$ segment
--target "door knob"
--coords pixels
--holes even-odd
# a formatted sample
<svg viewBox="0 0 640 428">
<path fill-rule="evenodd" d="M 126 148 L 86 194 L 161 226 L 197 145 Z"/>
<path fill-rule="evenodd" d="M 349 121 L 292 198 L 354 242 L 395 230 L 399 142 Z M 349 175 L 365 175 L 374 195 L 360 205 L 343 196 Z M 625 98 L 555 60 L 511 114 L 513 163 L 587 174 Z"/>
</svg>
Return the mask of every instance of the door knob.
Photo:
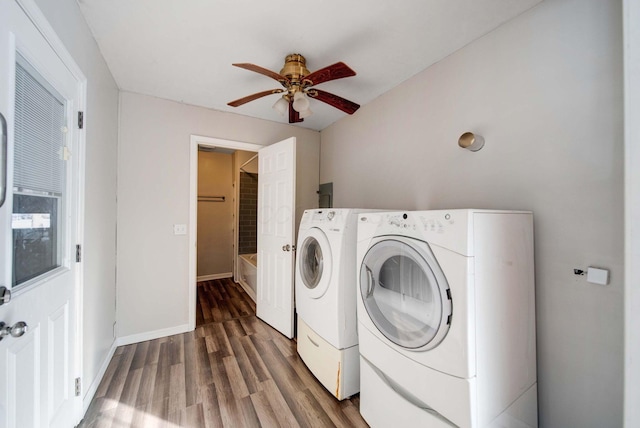
<svg viewBox="0 0 640 428">
<path fill-rule="evenodd" d="M 8 326 L 5 322 L 0 322 L 0 340 L 9 335 L 16 338 L 20 337 L 28 331 L 28 327 L 26 323 L 22 321 L 19 321 L 12 326 Z"/>
<path fill-rule="evenodd" d="M 6 303 L 8 303 L 11 299 L 11 291 L 5 287 L 4 286 L 0 286 L 0 306 Z"/>
</svg>

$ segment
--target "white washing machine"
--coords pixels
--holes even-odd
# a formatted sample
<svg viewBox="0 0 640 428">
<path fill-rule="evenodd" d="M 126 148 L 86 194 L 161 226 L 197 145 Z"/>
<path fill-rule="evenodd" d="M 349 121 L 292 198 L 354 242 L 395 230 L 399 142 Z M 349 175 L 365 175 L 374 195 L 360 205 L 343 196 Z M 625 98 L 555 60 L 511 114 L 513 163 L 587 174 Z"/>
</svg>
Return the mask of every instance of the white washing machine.
<svg viewBox="0 0 640 428">
<path fill-rule="evenodd" d="M 526 212 L 475 210 L 434 211 L 378 213 L 360 213 L 358 223 L 357 264 L 359 283 L 357 297 L 361 375 L 360 412 L 371 427 L 537 427 L 537 394 L 532 213 Z"/>
<path fill-rule="evenodd" d="M 356 310 L 357 277 L 356 272 L 356 244 L 357 214 L 363 210 L 347 209 L 315 209 L 305 211 L 301 219 L 298 236 L 295 281 L 295 296 L 298 326 L 297 335 L 297 350 L 302 359 L 320 382 L 339 400 L 347 398 L 359 391 L 359 359 Z"/>
</svg>

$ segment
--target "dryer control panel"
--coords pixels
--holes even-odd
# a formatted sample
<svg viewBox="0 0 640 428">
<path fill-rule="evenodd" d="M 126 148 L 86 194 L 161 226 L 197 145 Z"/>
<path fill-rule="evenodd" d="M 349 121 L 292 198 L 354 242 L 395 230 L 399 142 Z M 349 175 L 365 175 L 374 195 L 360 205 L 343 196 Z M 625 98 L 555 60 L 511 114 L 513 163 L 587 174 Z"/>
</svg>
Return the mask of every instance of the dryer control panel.
<svg viewBox="0 0 640 428">
<path fill-rule="evenodd" d="M 387 216 L 387 224 L 393 227 L 396 227 L 400 229 L 409 229 L 416 230 L 416 225 L 413 218 L 407 213 L 399 213 Z"/>
<path fill-rule="evenodd" d="M 421 218 L 421 220 L 425 230 L 433 232 L 442 233 L 444 232 L 444 226 L 442 222 L 438 219 L 431 219 Z"/>
<path fill-rule="evenodd" d="M 385 213 L 376 216 L 370 215 L 361 215 L 361 221 L 375 221 L 380 229 L 385 229 L 385 233 L 395 233 L 411 231 L 443 234 L 455 223 L 454 216 L 447 212 L 437 211 L 431 212 L 401 212 Z"/>
<path fill-rule="evenodd" d="M 480 216 L 489 216 L 497 222 L 502 222 L 513 216 L 531 216 L 531 212 L 521 211 L 487 210 L 472 209 L 453 209 L 447 210 L 389 212 L 360 214 L 358 225 L 360 235 L 357 240 L 365 240 L 369 237 L 387 235 L 395 235 L 411 237 L 448 249 L 465 256 L 473 257 L 475 252 L 473 245 L 474 227 L 474 220 Z"/>
<path fill-rule="evenodd" d="M 420 238 L 421 234 L 421 229 L 415 218 L 411 212 L 390 212 L 388 213 L 370 213 L 360 215 L 360 226 L 363 231 L 367 228 L 371 232 L 364 232 L 375 235 L 400 235 Z"/>
<path fill-rule="evenodd" d="M 468 254 L 469 210 L 439 210 L 437 211 L 421 211 L 387 212 L 376 214 L 361 214 L 359 223 L 362 230 L 363 236 L 370 234 L 374 236 L 389 235 L 396 235 L 410 237 L 451 249 L 462 254 Z"/>
</svg>

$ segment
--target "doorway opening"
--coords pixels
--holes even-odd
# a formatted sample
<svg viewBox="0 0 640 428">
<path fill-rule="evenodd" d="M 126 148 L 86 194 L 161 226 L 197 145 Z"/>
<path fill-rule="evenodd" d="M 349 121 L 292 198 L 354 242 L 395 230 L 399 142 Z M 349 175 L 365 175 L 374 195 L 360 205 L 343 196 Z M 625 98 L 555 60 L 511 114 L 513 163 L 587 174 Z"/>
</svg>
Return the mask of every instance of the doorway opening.
<svg viewBox="0 0 640 428">
<path fill-rule="evenodd" d="M 256 153 L 240 150 L 198 145 L 197 233 L 197 282 L 228 278 L 232 278 L 241 285 L 255 303 L 256 298 L 257 222 L 258 164 Z"/>
<path fill-rule="evenodd" d="M 258 154 L 254 154 L 250 158 L 244 161 L 239 167 L 237 185 L 237 192 L 238 198 L 237 209 L 238 238 L 237 242 L 235 279 L 244 289 L 255 303 L 257 299 L 257 222 L 258 196 Z M 251 152 L 238 152 L 236 154 L 238 162 Z"/>
<path fill-rule="evenodd" d="M 190 204 L 189 261 L 189 321 L 190 329 L 195 329 L 196 323 L 197 281 L 230 278 L 239 283 L 255 301 L 256 290 L 250 286 L 250 273 L 245 266 L 239 266 L 246 261 L 238 255 L 250 246 L 252 220 L 257 225 L 256 215 L 251 221 L 251 214 L 246 207 L 240 208 L 242 187 L 240 174 L 246 174 L 244 188 L 248 187 L 253 179 L 255 183 L 257 202 L 257 151 L 264 146 L 256 144 L 192 135 L 190 149 Z M 253 234 L 255 241 L 258 234 Z M 244 239 L 240 240 L 243 232 Z"/>
</svg>

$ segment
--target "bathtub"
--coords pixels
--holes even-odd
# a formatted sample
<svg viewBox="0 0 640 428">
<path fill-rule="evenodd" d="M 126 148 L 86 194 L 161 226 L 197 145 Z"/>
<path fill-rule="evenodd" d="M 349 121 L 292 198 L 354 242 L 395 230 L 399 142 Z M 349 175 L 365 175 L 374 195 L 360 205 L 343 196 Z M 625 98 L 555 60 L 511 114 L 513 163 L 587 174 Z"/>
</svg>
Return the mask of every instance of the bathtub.
<svg viewBox="0 0 640 428">
<path fill-rule="evenodd" d="M 257 254 L 241 254 L 238 258 L 238 279 L 240 284 L 251 298 L 256 302 L 257 290 L 256 286 L 257 282 Z"/>
</svg>

